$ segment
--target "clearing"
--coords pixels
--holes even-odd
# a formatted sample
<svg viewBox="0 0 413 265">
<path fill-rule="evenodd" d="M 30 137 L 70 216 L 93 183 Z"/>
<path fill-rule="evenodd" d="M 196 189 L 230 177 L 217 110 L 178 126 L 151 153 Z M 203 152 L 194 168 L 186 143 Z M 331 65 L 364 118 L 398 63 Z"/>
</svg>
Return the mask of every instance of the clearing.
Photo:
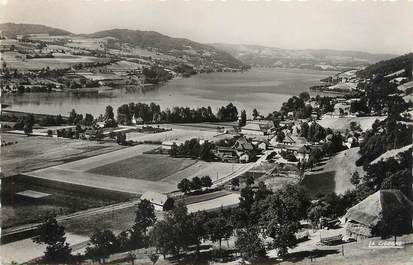
<svg viewBox="0 0 413 265">
<path fill-rule="evenodd" d="M 330 128 L 334 130 L 344 131 L 348 129 L 349 131 L 350 129 L 350 124 L 351 122 L 355 122 L 360 125 L 360 128 L 364 131 L 371 129 L 372 125 L 375 121 L 376 120 L 383 120 L 387 117 L 385 116 L 380 116 L 358 117 L 339 117 L 341 118 L 333 117 L 329 117 L 325 116 L 320 120 L 319 119 L 318 123 L 325 128 Z"/>
<path fill-rule="evenodd" d="M 358 172 L 361 178 L 365 173 L 362 167 L 357 167 L 355 162 L 360 156 L 358 153 L 360 147 L 356 147 L 338 153 L 334 156 L 327 160 L 322 162 L 306 174 L 303 181 L 303 185 L 309 190 L 311 195 L 315 195 L 320 192 L 323 193 L 334 192 L 342 195 L 345 191 L 353 189 L 354 187 L 350 180 L 353 173 Z"/>
</svg>

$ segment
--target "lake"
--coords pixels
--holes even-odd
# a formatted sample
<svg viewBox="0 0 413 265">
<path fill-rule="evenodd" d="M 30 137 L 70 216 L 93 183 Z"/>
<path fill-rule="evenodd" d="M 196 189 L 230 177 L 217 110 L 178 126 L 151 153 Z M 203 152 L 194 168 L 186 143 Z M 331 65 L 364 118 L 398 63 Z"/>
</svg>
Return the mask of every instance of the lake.
<svg viewBox="0 0 413 265">
<path fill-rule="evenodd" d="M 200 74 L 187 78 L 175 79 L 168 82 L 166 84 L 135 89 L 117 89 L 103 90 L 98 93 L 84 93 L 62 92 L 14 94 L 3 94 L 0 103 L 10 105 L 10 110 L 38 113 L 67 115 L 73 109 L 82 114 L 89 113 L 96 116 L 104 112 L 106 105 L 112 105 L 115 111 L 122 104 L 133 102 L 154 102 L 160 105 L 162 109 L 174 106 L 187 106 L 192 107 L 211 106 L 215 112 L 220 106 L 226 105 L 231 102 L 240 110 L 245 109 L 250 117 L 253 108 L 257 108 L 260 113 L 264 115 L 280 108 L 281 104 L 293 95 L 297 95 L 303 91 L 309 91 L 309 87 L 320 83 L 319 80 L 335 73 L 333 72 L 304 70 L 298 69 L 272 69 L 254 68 L 246 72 L 240 73 L 220 73 Z"/>
</svg>

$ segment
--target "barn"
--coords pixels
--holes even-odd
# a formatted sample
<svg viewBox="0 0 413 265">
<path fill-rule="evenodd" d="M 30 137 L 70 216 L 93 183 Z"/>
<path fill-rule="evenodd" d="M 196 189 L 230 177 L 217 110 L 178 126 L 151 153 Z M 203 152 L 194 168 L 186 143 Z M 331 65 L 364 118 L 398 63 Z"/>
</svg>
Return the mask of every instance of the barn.
<svg viewBox="0 0 413 265">
<path fill-rule="evenodd" d="M 346 223 L 345 228 L 347 236 L 354 238 L 366 238 L 380 235 L 380 226 L 382 223 L 384 216 L 390 216 L 395 209 L 403 213 L 406 213 L 406 229 L 409 230 L 411 226 L 411 219 L 413 207 L 413 203 L 399 190 L 390 189 L 386 190 L 379 190 L 348 210 L 345 216 Z"/>
</svg>

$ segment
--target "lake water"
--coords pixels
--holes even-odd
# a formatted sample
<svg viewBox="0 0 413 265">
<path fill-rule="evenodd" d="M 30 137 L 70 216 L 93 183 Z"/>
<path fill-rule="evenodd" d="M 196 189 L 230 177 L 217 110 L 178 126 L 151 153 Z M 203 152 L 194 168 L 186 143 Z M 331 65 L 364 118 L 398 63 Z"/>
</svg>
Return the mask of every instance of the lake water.
<svg viewBox="0 0 413 265">
<path fill-rule="evenodd" d="M 163 85 L 153 86 L 137 89 L 119 89 L 107 90 L 96 93 L 84 93 L 80 94 L 70 92 L 28 93 L 20 95 L 6 94 L 1 95 L 1 103 L 11 105 L 8 109 L 36 113 L 67 115 L 73 108 L 79 113 L 90 113 L 95 116 L 104 113 L 106 105 L 112 105 L 115 110 L 122 104 L 133 102 L 154 102 L 160 105 L 162 109 L 174 106 L 187 106 L 192 107 L 211 106 L 215 112 L 220 106 L 227 105 L 230 101 L 240 110 L 245 109 L 249 117 L 254 107 L 264 115 L 280 108 L 281 104 L 293 95 L 297 95 L 303 91 L 309 91 L 309 87 L 320 83 L 319 80 L 333 74 L 333 72 L 303 70 L 293 69 L 260 69 L 256 68 L 243 73 L 221 73 L 199 74 L 192 77 L 172 80 Z"/>
</svg>

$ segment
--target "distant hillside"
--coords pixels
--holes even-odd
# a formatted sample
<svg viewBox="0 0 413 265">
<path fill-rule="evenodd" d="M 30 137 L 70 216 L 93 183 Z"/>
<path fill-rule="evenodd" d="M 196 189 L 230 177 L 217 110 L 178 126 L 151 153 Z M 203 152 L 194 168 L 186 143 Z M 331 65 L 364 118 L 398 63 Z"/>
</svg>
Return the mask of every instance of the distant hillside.
<svg viewBox="0 0 413 265">
<path fill-rule="evenodd" d="M 199 43 L 183 38 L 174 38 L 152 31 L 145 31 L 122 29 L 111 29 L 90 34 L 87 36 L 99 38 L 108 37 L 113 37 L 124 43 L 131 44 L 146 49 L 154 49 L 162 53 L 178 57 L 186 56 L 191 57 L 198 57 L 198 59 L 207 58 L 211 58 L 218 63 L 220 63 L 228 67 L 235 67 L 237 68 L 246 66 L 241 61 L 235 58 L 226 52 L 218 49 L 212 46 Z"/>
<path fill-rule="evenodd" d="M 227 52 L 236 58 L 247 64 L 254 66 L 273 67 L 293 67 L 310 69 L 333 70 L 341 70 L 351 68 L 363 67 L 376 62 L 394 57 L 396 55 L 382 54 L 373 54 L 365 52 L 351 51 L 323 50 L 295 50 L 270 47 L 256 45 L 226 44 L 217 43 L 212 45 L 217 48 Z"/>
<path fill-rule="evenodd" d="M 71 32 L 59 29 L 37 24 L 25 24 L 5 23 L 1 23 L 0 26 L 0 30 L 4 36 L 8 37 L 9 38 L 15 38 L 17 34 L 18 35 L 25 34 L 31 34 L 48 33 L 48 34 L 53 36 L 58 35 L 68 35 L 72 34 Z"/>
<path fill-rule="evenodd" d="M 406 74 L 411 78 L 413 65 L 413 52 L 408 54 L 404 55 L 394 58 L 376 63 L 357 73 L 360 77 L 370 77 L 374 74 L 380 74 L 384 76 L 394 73 L 401 70 L 405 70 Z"/>
</svg>

